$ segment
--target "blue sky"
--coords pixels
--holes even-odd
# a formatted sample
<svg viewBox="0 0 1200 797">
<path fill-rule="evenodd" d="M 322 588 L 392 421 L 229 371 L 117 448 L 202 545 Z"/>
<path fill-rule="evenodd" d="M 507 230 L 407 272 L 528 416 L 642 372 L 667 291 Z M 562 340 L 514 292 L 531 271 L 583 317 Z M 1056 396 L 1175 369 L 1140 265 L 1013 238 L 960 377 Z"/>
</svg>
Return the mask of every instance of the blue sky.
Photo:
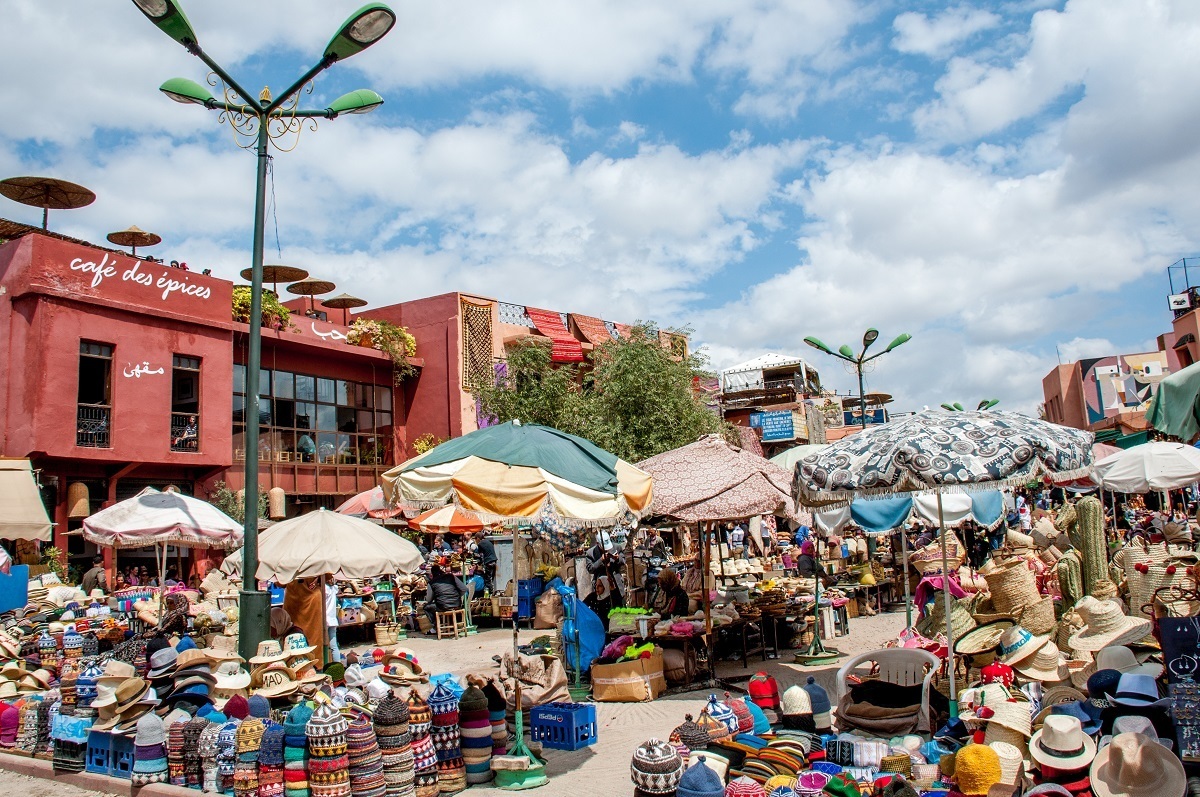
<svg viewBox="0 0 1200 797">
<path fill-rule="evenodd" d="M 885 339 L 906 330 L 914 340 L 881 361 L 868 386 L 896 393 L 899 408 L 998 396 L 1008 408 L 1033 411 L 1041 398 L 1041 378 L 1058 359 L 1141 350 L 1168 327 L 1166 267 L 1200 249 L 1197 125 L 1200 121 L 1200 6 L 1188 0 L 1090 0 L 972 3 L 805 0 L 615 2 L 606 0 L 396 2 L 398 25 L 382 43 L 320 75 L 306 104 L 320 106 L 351 88 L 374 87 L 387 101 L 377 113 L 325 122 L 274 160 L 276 208 L 268 228 L 267 259 L 301 265 L 377 305 L 456 289 L 615 320 L 691 326 L 718 367 L 771 351 L 808 354 L 832 387 L 850 389 L 854 378 L 800 342 L 808 334 L 838 345 L 877 325 Z M 89 185 L 100 197 L 89 209 L 54 215 L 55 229 L 94 240 L 133 223 L 164 236 L 156 253 L 232 278 L 248 263 L 254 165 L 212 113 L 170 102 L 155 89 L 170 76 L 204 80 L 205 68 L 122 0 L 71 5 L 9 0 L 0 41 L 0 99 L 12 112 L 0 116 L 0 174 L 49 174 Z M 285 87 L 310 64 L 357 2 L 194 0 L 184 6 L 205 49 L 250 89 Z M 8 202 L 0 216 L 35 222 L 39 212 Z"/>
</svg>

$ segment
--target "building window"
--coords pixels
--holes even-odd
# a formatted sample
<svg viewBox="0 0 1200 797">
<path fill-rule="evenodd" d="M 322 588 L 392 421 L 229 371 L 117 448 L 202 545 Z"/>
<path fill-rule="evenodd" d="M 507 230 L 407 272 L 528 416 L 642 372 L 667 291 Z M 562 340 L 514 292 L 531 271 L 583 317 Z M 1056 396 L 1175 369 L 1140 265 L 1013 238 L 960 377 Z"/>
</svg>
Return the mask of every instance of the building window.
<svg viewBox="0 0 1200 797">
<path fill-rule="evenodd" d="M 314 376 L 287 371 L 262 369 L 260 373 L 258 418 L 259 426 L 259 459 L 263 461 L 379 466 L 393 465 L 391 444 L 393 431 L 391 387 Z M 243 458 L 248 400 L 244 365 L 234 365 L 233 436 L 235 458 Z"/>
<path fill-rule="evenodd" d="M 112 345 L 81 341 L 78 375 L 77 418 L 77 446 L 107 448 L 111 446 L 111 386 L 113 349 Z"/>
<path fill-rule="evenodd" d="M 200 374 L 201 358 L 178 355 L 174 355 L 172 375 L 171 438 L 171 451 L 197 452 L 199 440 Z"/>
</svg>

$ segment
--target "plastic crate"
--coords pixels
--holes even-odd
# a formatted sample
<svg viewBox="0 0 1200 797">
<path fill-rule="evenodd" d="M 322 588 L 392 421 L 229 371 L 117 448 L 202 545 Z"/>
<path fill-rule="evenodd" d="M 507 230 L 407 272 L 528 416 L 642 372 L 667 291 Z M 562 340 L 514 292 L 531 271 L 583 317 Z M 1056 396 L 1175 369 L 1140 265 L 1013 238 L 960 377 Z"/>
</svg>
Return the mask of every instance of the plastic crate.
<svg viewBox="0 0 1200 797">
<path fill-rule="evenodd" d="M 519 618 L 526 619 L 530 619 L 535 616 L 537 599 L 536 597 L 524 596 L 520 596 L 518 600 L 516 613 Z"/>
<path fill-rule="evenodd" d="M 548 703 L 532 708 L 530 724 L 532 740 L 541 743 L 543 747 L 567 751 L 578 750 L 597 743 L 597 731 L 595 704 L 564 703 Z"/>
<path fill-rule="evenodd" d="M 89 731 L 88 738 L 85 765 L 85 771 L 89 773 L 106 775 L 110 775 L 112 764 L 112 735 L 106 731 Z"/>
<path fill-rule="evenodd" d="M 518 581 L 517 586 L 517 598 L 528 597 L 535 600 L 544 592 L 545 586 L 545 582 L 543 578 L 539 577 Z"/>
<path fill-rule="evenodd" d="M 132 769 L 134 761 L 134 746 L 132 737 L 127 737 L 119 735 L 111 735 L 112 751 L 110 771 L 110 776 L 122 778 L 131 778 Z"/>
</svg>

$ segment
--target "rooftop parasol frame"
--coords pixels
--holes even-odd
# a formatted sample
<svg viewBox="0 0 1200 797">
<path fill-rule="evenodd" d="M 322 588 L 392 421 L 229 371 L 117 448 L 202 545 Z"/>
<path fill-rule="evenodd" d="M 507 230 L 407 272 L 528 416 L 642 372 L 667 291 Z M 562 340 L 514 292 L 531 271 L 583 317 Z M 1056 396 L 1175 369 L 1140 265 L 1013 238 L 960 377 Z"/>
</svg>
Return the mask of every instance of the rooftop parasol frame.
<svg viewBox="0 0 1200 797">
<path fill-rule="evenodd" d="M 161 243 L 162 239 L 159 235 L 141 229 L 134 224 L 124 230 L 109 233 L 106 237 L 109 242 L 119 246 L 127 246 L 131 248 L 131 255 L 136 256 L 136 247 L 150 247 Z"/>
<path fill-rule="evenodd" d="M 307 277 L 286 287 L 287 292 L 298 295 L 310 297 L 310 312 L 315 311 L 315 301 L 313 297 L 331 292 L 336 289 L 335 283 L 317 278 Z"/>
<path fill-rule="evenodd" d="M 10 178 L 0 181 L 0 194 L 16 202 L 43 209 L 43 230 L 48 229 L 48 210 L 76 209 L 88 206 L 96 200 L 95 193 L 80 185 L 56 178 L 25 176 Z"/>
</svg>

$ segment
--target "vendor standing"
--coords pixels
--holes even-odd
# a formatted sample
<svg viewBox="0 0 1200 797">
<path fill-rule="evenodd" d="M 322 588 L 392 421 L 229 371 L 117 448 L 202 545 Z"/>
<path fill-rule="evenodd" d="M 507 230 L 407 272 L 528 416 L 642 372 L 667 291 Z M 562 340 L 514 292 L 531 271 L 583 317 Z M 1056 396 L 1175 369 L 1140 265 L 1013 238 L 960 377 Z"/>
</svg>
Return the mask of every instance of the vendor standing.
<svg viewBox="0 0 1200 797">
<path fill-rule="evenodd" d="M 610 534 L 601 531 L 597 536 L 596 544 L 589 548 L 586 557 L 586 567 L 593 580 L 593 593 L 585 599 L 585 604 L 597 614 L 603 622 L 607 633 L 609 625 L 608 615 L 611 609 L 625 606 L 619 578 L 622 567 L 621 557 L 616 553 Z"/>
<path fill-rule="evenodd" d="M 485 589 L 490 593 L 494 591 L 494 582 L 498 559 L 494 545 L 488 537 L 487 532 L 479 532 L 477 536 L 477 546 Z"/>
<path fill-rule="evenodd" d="M 280 632 L 276 637 L 280 639 L 290 633 L 293 625 L 301 631 L 308 640 L 323 640 L 326 632 L 325 598 L 320 577 L 298 579 L 284 586 L 283 615 L 272 614 L 273 634 L 276 629 Z"/>
<path fill-rule="evenodd" d="M 96 589 L 106 590 L 106 575 L 103 566 L 103 556 L 94 556 L 92 566 L 84 575 L 81 582 L 81 589 L 89 595 Z"/>
</svg>

